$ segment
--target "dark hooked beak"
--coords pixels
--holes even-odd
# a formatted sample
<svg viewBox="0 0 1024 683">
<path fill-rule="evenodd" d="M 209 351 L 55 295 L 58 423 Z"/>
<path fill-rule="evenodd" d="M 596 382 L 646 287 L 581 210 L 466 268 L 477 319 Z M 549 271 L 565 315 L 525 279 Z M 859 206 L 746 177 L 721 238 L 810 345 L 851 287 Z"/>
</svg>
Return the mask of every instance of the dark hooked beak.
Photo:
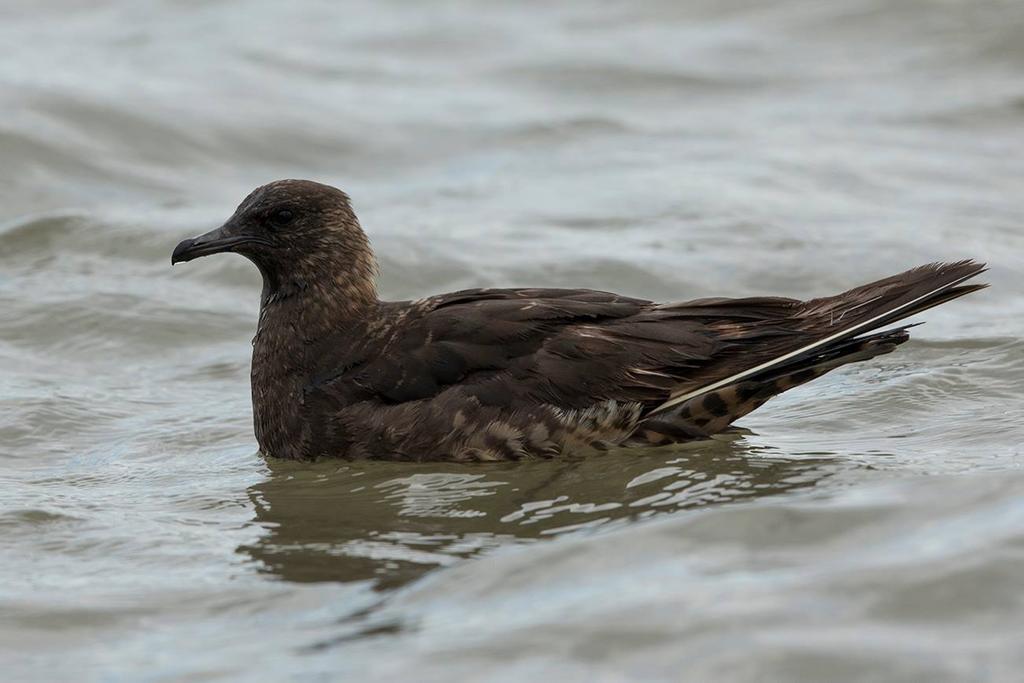
<svg viewBox="0 0 1024 683">
<path fill-rule="evenodd" d="M 230 223 L 197 237 L 184 240 L 177 245 L 173 251 L 171 258 L 171 265 L 180 262 L 186 262 L 204 256 L 217 253 L 234 251 L 243 244 L 261 243 L 265 241 L 253 236 L 240 234 L 233 230 Z"/>
</svg>

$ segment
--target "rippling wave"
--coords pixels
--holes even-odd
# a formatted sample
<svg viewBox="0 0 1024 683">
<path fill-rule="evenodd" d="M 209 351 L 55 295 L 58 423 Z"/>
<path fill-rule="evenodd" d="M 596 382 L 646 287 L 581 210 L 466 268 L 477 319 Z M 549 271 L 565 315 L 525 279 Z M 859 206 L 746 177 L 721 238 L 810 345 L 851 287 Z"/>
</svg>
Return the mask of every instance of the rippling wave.
<svg viewBox="0 0 1024 683">
<path fill-rule="evenodd" d="M 0 525 L 0 651 L 6 680 L 313 679 L 519 680 L 544 674 L 567 680 L 1015 680 L 1021 666 L 1021 445 L 1024 438 L 1023 158 L 1014 152 L 1024 140 L 1024 4 L 1008 2 L 842 1 L 589 3 L 207 2 L 15 3 L 0 8 L 0 91 Z M 170 269 L 172 245 L 218 224 L 253 186 L 278 177 L 312 177 L 347 189 L 382 260 L 382 293 L 393 299 L 485 285 L 586 286 L 663 300 L 756 294 L 819 296 L 931 260 L 971 257 L 990 262 L 990 290 L 932 311 L 900 352 L 830 374 L 748 416 L 737 433 L 682 447 L 511 465 L 274 462 L 258 457 L 251 429 L 247 358 L 258 304 L 259 277 L 245 260 L 228 256 Z"/>
</svg>

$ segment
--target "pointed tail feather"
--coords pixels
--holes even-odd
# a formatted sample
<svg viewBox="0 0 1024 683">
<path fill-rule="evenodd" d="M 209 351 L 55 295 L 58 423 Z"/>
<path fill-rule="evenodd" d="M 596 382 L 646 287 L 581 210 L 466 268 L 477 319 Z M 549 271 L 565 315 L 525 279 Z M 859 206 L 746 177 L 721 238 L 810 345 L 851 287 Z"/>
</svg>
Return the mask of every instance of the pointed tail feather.
<svg viewBox="0 0 1024 683">
<path fill-rule="evenodd" d="M 806 321 L 807 331 L 816 337 L 813 341 L 766 361 L 706 385 L 672 397 L 648 414 L 659 414 L 703 394 L 827 352 L 837 345 L 987 286 L 961 284 L 986 270 L 986 265 L 969 260 L 953 263 L 935 263 L 919 267 L 898 275 L 855 288 L 836 296 L 806 301 L 797 315 Z"/>
</svg>

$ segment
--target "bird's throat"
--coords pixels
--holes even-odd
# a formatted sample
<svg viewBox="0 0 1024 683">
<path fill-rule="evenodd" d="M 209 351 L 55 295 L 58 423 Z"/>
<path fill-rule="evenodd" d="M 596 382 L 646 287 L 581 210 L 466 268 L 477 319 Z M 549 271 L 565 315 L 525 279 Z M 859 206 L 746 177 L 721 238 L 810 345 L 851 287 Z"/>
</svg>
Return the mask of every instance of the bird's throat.
<svg viewBox="0 0 1024 683">
<path fill-rule="evenodd" d="M 330 286 L 295 286 L 264 293 L 256 334 L 253 340 L 251 383 L 255 433 L 263 454 L 276 457 L 305 460 L 313 453 L 310 437 L 305 392 L 333 339 L 342 331 L 363 326 L 368 318 L 373 316 L 380 304 L 374 290 L 371 297 L 340 282 L 332 282 Z"/>
</svg>

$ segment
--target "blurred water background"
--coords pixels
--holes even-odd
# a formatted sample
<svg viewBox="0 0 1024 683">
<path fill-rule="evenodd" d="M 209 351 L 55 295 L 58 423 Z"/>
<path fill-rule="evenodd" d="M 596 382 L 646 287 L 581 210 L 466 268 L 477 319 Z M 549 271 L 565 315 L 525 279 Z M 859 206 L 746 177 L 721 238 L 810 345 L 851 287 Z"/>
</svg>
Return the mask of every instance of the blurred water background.
<svg viewBox="0 0 1024 683">
<path fill-rule="evenodd" d="M 1024 4 L 1015 0 L 720 0 L 500 2 L 120 0 L 108 2 L 7 0 L 0 5 L 0 649 L 4 681 L 203 681 L 368 680 L 1017 681 L 1024 663 L 1024 296 Z M 385 296 L 408 298 L 474 285 L 587 286 L 659 299 L 754 295 L 821 296 L 931 260 L 971 257 L 989 261 L 992 289 L 933 311 L 900 352 L 835 373 L 773 402 L 741 423 L 750 431 L 686 447 L 513 465 L 268 462 L 258 456 L 251 430 L 248 373 L 259 286 L 256 269 L 237 256 L 168 267 L 176 241 L 218 225 L 253 186 L 284 176 L 317 179 L 348 190 L 381 258 Z"/>
</svg>

